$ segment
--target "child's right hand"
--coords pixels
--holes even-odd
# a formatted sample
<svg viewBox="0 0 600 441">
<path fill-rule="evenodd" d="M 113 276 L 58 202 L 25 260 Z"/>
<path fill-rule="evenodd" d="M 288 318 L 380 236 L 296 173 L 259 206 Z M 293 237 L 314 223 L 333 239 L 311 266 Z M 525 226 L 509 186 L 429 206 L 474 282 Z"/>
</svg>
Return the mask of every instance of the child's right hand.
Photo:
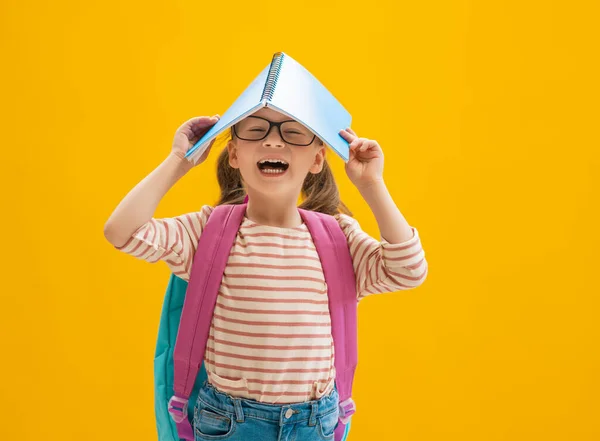
<svg viewBox="0 0 600 441">
<path fill-rule="evenodd" d="M 186 152 L 218 121 L 220 117 L 218 114 L 211 117 L 204 116 L 191 118 L 180 126 L 175 133 L 172 148 L 172 154 L 184 160 Z M 215 140 L 214 139 L 193 166 L 201 164 L 206 159 Z"/>
</svg>

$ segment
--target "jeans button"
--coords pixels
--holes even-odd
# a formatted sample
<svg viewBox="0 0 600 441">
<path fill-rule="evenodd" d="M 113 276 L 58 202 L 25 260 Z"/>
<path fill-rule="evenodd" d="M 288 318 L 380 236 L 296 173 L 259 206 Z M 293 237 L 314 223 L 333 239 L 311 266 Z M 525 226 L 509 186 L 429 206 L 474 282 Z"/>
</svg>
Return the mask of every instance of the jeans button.
<svg viewBox="0 0 600 441">
<path fill-rule="evenodd" d="M 287 410 L 285 414 L 286 419 L 289 419 L 293 414 L 294 413 L 292 409 L 291 408 Z"/>
</svg>

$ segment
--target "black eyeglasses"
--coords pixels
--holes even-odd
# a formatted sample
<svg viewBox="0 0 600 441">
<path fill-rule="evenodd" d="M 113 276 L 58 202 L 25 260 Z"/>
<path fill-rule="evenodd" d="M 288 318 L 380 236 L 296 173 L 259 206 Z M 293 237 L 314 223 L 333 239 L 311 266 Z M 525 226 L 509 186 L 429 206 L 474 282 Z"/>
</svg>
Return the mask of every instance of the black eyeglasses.
<svg viewBox="0 0 600 441">
<path fill-rule="evenodd" d="M 233 131 L 238 138 L 248 141 L 258 141 L 266 138 L 274 126 L 278 128 L 283 141 L 290 144 L 300 146 L 309 146 L 317 136 L 301 124 L 294 120 L 287 120 L 276 123 L 260 117 L 254 116 L 249 116 L 233 126 Z"/>
</svg>

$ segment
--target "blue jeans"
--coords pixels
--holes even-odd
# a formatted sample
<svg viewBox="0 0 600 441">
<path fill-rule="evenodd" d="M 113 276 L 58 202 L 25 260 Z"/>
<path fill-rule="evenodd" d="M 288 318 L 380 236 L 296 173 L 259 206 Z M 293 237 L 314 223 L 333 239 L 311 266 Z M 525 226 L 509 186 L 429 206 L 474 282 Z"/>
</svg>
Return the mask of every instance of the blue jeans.
<svg viewBox="0 0 600 441">
<path fill-rule="evenodd" d="M 339 416 L 339 396 L 335 388 L 327 395 L 317 400 L 300 403 L 279 405 L 263 403 L 253 400 L 233 397 L 218 390 L 206 380 L 199 392 L 195 408 L 193 425 L 196 441 L 213 441 L 217 440 L 240 441 L 304 441 L 333 440 Z"/>
</svg>

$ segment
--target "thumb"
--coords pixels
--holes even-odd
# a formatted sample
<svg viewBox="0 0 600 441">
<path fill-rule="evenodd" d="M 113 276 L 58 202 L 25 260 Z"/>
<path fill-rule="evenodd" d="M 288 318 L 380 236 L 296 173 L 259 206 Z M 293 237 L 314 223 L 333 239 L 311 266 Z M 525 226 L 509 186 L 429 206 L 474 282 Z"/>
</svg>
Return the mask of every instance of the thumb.
<svg viewBox="0 0 600 441">
<path fill-rule="evenodd" d="M 206 126 L 211 125 L 216 123 L 220 117 L 217 113 L 211 117 L 205 116 L 200 116 L 191 118 L 183 123 L 181 127 L 185 127 L 192 128 L 196 126 Z"/>
</svg>

